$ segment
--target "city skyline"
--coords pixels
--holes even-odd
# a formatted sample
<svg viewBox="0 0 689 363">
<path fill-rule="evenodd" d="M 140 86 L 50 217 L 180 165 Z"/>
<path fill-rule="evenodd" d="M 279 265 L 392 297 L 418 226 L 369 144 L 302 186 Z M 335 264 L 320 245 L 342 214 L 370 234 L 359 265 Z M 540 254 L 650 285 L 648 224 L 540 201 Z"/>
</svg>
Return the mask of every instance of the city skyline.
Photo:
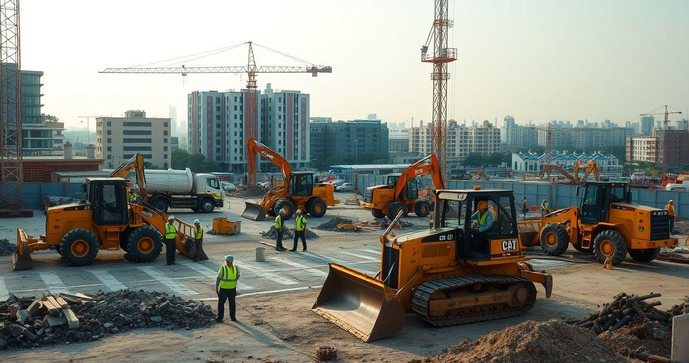
<svg viewBox="0 0 689 363">
<path fill-rule="evenodd" d="M 333 73 L 313 78 L 308 75 L 258 75 L 259 90 L 270 82 L 276 90 L 298 90 L 312 95 L 312 115 L 344 119 L 362 118 L 369 113 L 376 113 L 381 120 L 393 122 L 431 120 L 431 66 L 420 62 L 420 46 L 425 42 L 433 17 L 430 1 L 384 1 L 372 3 L 360 1 L 319 3 L 304 1 L 297 7 L 281 2 L 226 3 L 206 0 L 196 7 L 176 6 L 170 2 L 151 1 L 143 3 L 124 1 L 122 5 L 105 11 L 95 2 L 73 1 L 79 11 L 67 11 L 59 3 L 39 1 L 22 3 L 22 69 L 44 71 L 44 113 L 58 115 L 68 129 L 83 128 L 78 116 L 91 114 L 120 116 L 125 109 L 145 109 L 153 117 L 167 117 L 170 104 L 182 111 L 186 106 L 186 94 L 195 90 L 244 89 L 247 75 L 190 75 L 183 81 L 180 75 L 109 75 L 96 73 L 107 67 L 128 66 L 167 59 L 251 40 L 314 63 L 333 66 Z M 450 66 L 448 118 L 479 122 L 512 115 L 519 124 L 553 120 L 638 121 L 639 115 L 666 104 L 686 113 L 689 108 L 688 65 L 689 3 L 678 1 L 656 2 L 634 1 L 562 1 L 558 2 L 526 1 L 515 4 L 504 1 L 456 2 L 449 5 L 456 26 L 450 30 L 450 46 L 458 48 L 458 60 Z M 191 65 L 242 65 L 247 59 L 242 51 L 207 59 Z M 288 59 L 256 50 L 257 65 L 290 64 Z M 257 7 L 261 16 L 248 18 Z"/>
</svg>

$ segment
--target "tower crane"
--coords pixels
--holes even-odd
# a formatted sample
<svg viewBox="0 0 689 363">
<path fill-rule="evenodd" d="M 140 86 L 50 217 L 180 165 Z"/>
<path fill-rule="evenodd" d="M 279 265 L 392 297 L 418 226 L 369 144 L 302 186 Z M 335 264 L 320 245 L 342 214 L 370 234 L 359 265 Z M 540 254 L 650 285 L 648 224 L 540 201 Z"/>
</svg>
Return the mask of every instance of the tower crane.
<svg viewBox="0 0 689 363">
<path fill-rule="evenodd" d="M 252 137 L 258 138 L 258 122 L 257 118 L 258 110 L 257 82 L 256 77 L 258 73 L 311 73 L 313 77 L 317 77 L 319 73 L 332 73 L 332 66 L 317 65 L 258 44 L 250 41 L 231 46 L 165 61 L 175 61 L 184 58 L 193 57 L 189 60 L 195 60 L 236 48 L 244 44 L 248 44 L 248 51 L 247 64 L 240 66 L 208 66 L 202 67 L 196 66 L 188 67 L 184 65 L 171 67 L 167 66 L 140 66 L 120 68 L 107 68 L 99 73 L 149 74 L 180 74 L 184 76 L 196 73 L 227 73 L 240 74 L 244 73 L 248 74 L 247 86 L 246 109 L 244 133 L 244 139 L 247 140 Z M 303 66 L 256 66 L 253 46 L 257 46 L 295 60 L 304 64 Z M 256 186 L 256 167 L 247 170 L 247 185 Z"/>
<path fill-rule="evenodd" d="M 667 160 L 666 156 L 667 150 L 666 151 L 667 132 L 669 124 L 669 114 L 682 114 L 682 112 L 676 110 L 668 105 L 664 105 L 648 113 L 639 114 L 641 117 L 648 116 L 660 115 L 664 115 L 663 126 L 663 132 L 661 140 L 661 144 L 660 148 L 662 160 L 661 162 L 662 166 L 663 176 L 667 171 Z M 663 109 L 664 107 L 664 112 L 656 112 Z"/>
</svg>

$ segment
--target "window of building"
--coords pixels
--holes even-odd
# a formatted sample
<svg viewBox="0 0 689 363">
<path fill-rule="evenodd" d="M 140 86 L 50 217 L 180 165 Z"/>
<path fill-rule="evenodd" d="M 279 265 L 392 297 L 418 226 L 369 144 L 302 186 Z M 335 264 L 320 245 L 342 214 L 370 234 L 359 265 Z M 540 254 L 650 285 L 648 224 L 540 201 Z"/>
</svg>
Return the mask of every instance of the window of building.
<svg viewBox="0 0 689 363">
<path fill-rule="evenodd" d="M 168 167 L 168 163 L 166 162 L 164 162 L 164 168 L 167 169 Z"/>
<path fill-rule="evenodd" d="M 168 122 L 164 122 L 164 127 L 168 127 Z"/>
<path fill-rule="evenodd" d="M 168 143 L 168 139 L 166 138 L 164 138 L 163 141 L 164 143 Z"/>
<path fill-rule="evenodd" d="M 123 126 L 128 127 L 151 127 L 151 122 L 123 122 Z"/>
<path fill-rule="evenodd" d="M 166 146 L 164 146 L 164 151 L 168 151 L 168 147 Z"/>
<path fill-rule="evenodd" d="M 111 130 L 107 130 L 107 135 L 111 135 Z"/>
<path fill-rule="evenodd" d="M 164 159 L 168 159 L 168 155 L 166 152 L 164 155 Z"/>
<path fill-rule="evenodd" d="M 168 131 L 166 129 L 164 132 L 165 137 L 166 136 L 168 135 Z"/>
<path fill-rule="evenodd" d="M 149 143 L 149 145 L 152 141 L 152 139 L 150 138 L 123 138 L 123 143 Z"/>
<path fill-rule="evenodd" d="M 151 146 L 123 146 L 123 151 L 152 151 L 152 150 Z"/>
<path fill-rule="evenodd" d="M 109 145 L 107 148 L 108 153 L 109 152 L 113 151 L 112 150 L 112 149 Z"/>
<path fill-rule="evenodd" d="M 109 120 L 107 123 L 108 128 L 109 127 L 111 126 L 111 122 Z"/>
<path fill-rule="evenodd" d="M 152 135 L 152 134 L 151 130 L 123 130 L 123 135 Z"/>
<path fill-rule="evenodd" d="M 111 138 L 108 138 L 107 141 L 107 143 L 111 143 Z"/>
</svg>

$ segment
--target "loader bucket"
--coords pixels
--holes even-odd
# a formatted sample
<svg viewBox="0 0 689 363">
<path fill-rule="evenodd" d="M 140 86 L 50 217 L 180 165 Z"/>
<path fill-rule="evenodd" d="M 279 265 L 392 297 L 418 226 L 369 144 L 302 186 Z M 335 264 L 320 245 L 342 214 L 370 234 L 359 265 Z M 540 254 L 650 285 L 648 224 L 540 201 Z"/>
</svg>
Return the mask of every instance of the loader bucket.
<svg viewBox="0 0 689 363">
<path fill-rule="evenodd" d="M 396 297 L 393 290 L 387 287 L 379 280 L 343 266 L 331 263 L 328 275 L 315 304 L 311 310 L 327 319 L 366 342 L 394 335 L 402 329 L 404 324 L 405 313 L 401 303 Z"/>
<path fill-rule="evenodd" d="M 266 216 L 266 213 L 263 207 L 259 204 L 249 202 L 245 202 L 246 205 L 242 217 L 250 220 L 259 221 L 265 220 Z"/>
<path fill-rule="evenodd" d="M 181 244 L 177 244 L 177 250 L 184 255 L 188 257 L 193 259 L 195 257 L 196 251 L 199 246 L 193 238 L 187 237 Z M 207 256 L 201 245 L 201 249 L 199 257 L 199 260 L 208 260 Z"/>
<path fill-rule="evenodd" d="M 25 270 L 32 269 L 32 259 L 30 255 L 30 251 L 28 245 L 28 238 L 24 230 L 18 227 L 17 232 L 17 252 L 14 253 L 12 259 L 13 270 Z"/>
</svg>

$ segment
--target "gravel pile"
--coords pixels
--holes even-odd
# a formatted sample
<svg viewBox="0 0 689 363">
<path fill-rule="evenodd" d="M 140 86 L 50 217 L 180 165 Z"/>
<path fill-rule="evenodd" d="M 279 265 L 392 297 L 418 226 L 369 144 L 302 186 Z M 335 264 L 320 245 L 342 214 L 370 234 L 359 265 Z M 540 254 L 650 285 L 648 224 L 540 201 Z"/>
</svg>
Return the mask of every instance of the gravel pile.
<svg viewBox="0 0 689 363">
<path fill-rule="evenodd" d="M 270 226 L 272 227 L 267 231 L 262 231 L 260 236 L 270 239 L 277 239 L 277 230 L 274 226 Z M 283 240 L 293 239 L 294 235 L 291 228 L 284 227 L 283 236 Z M 307 240 L 312 239 L 319 238 L 319 235 L 314 232 L 308 228 L 305 231 L 305 237 Z"/>
<path fill-rule="evenodd" d="M 252 198 L 263 197 L 266 192 L 264 189 L 258 186 L 253 187 L 247 187 L 241 188 L 229 194 L 231 196 L 241 198 Z"/>
<path fill-rule="evenodd" d="M 35 299 L 17 298 L 12 295 L 5 303 L 0 303 L 0 350 L 13 349 L 25 349 L 54 344 L 67 344 L 97 340 L 109 335 L 139 328 L 190 329 L 213 326 L 215 315 L 209 305 L 189 300 L 185 301 L 178 297 L 156 292 L 122 290 L 114 292 L 96 294 L 93 299 L 69 303 L 69 310 L 75 314 L 79 322 L 78 327 L 69 328 L 67 323 L 56 323 L 52 326 L 48 319 L 59 320 L 69 313 L 58 311 L 59 316 L 49 314 L 44 306 L 30 318 L 26 312 Z M 11 313 L 10 305 L 21 308 L 24 313 L 23 321 L 19 321 Z"/>
<path fill-rule="evenodd" d="M 335 217 L 329 221 L 321 224 L 315 227 L 315 229 L 327 231 L 332 231 L 339 232 L 342 230 L 337 229 L 337 225 L 340 224 L 344 223 L 348 224 L 352 223 L 352 220 L 338 217 Z"/>
<path fill-rule="evenodd" d="M 8 256 L 14 254 L 17 250 L 16 244 L 14 243 L 10 243 L 9 240 L 5 239 L 0 239 L 0 256 Z"/>
<path fill-rule="evenodd" d="M 426 359 L 422 362 L 454 362 L 458 363 L 497 362 L 523 363 L 540 362 L 564 363 L 569 362 L 604 362 L 611 363 L 618 362 L 622 363 L 628 360 L 613 351 L 591 331 L 585 330 L 556 319 L 552 319 L 544 322 L 529 321 L 483 336 L 474 342 L 466 340 L 457 345 L 442 350 L 440 354 Z"/>
</svg>

